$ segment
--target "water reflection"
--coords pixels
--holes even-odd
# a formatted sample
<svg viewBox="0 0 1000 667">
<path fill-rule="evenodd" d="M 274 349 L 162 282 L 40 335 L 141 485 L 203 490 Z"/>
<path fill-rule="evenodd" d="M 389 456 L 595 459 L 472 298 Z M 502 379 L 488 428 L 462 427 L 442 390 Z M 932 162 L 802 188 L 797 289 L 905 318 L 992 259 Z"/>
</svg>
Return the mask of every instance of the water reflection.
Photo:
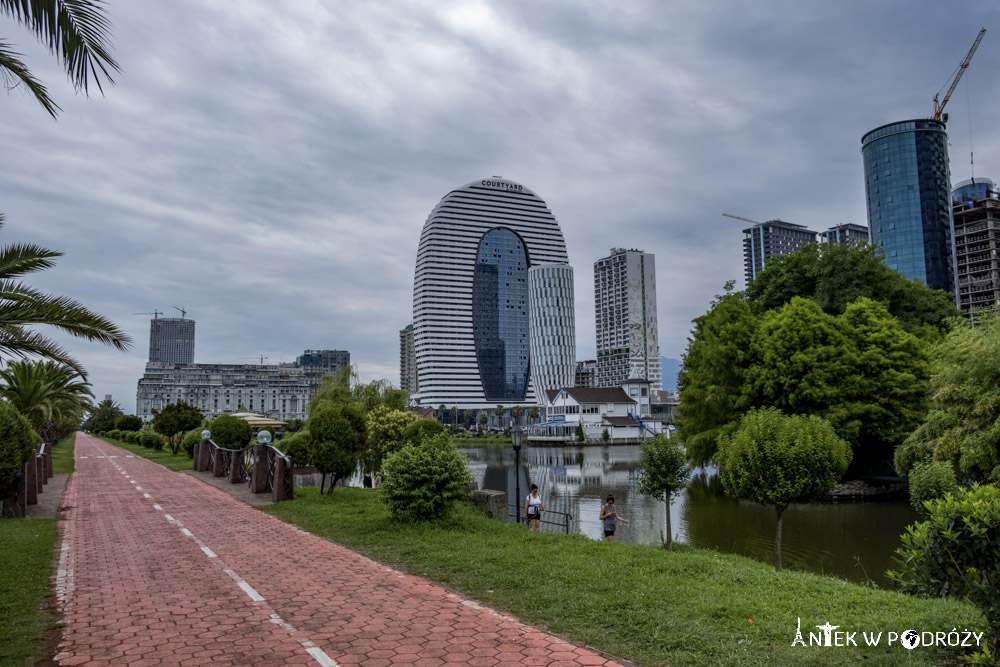
<svg viewBox="0 0 1000 667">
<path fill-rule="evenodd" d="M 521 505 L 532 483 L 537 484 L 546 509 L 568 513 L 572 519 L 571 530 L 598 540 L 604 538 L 598 512 L 607 494 L 615 495 L 618 514 L 630 520 L 630 525 L 619 525 L 615 541 L 660 545 L 665 532 L 665 504 L 636 490 L 635 472 L 640 446 L 589 446 L 558 448 L 528 448 L 521 451 Z M 906 525 L 918 518 L 906 502 L 881 502 L 877 503 L 802 504 L 790 506 L 784 515 L 783 566 L 829 574 L 859 582 L 871 581 L 887 586 L 883 571 L 892 566 L 892 554 Z M 746 555 L 768 563 L 774 560 L 775 510 L 726 496 L 714 469 L 698 470 L 687 490 L 674 500 L 671 509 L 671 523 L 675 540 L 721 551 Z M 469 469 L 480 488 L 505 491 L 512 505 L 515 501 L 514 452 L 508 448 L 462 449 L 469 459 Z M 563 531 L 560 526 L 543 524 L 542 530 Z"/>
</svg>

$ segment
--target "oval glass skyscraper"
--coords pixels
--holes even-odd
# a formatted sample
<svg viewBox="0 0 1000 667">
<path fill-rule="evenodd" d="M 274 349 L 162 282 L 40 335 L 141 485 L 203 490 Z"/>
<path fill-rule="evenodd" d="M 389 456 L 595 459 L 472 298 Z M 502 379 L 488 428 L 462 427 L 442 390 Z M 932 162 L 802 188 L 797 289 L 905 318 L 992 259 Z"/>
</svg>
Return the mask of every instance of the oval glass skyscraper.
<svg viewBox="0 0 1000 667">
<path fill-rule="evenodd" d="M 479 244 L 473 281 L 473 295 L 472 308 L 474 339 L 478 365 L 486 399 L 492 401 L 523 401 L 527 390 L 529 367 L 529 320 L 527 275 L 529 260 L 524 243 L 517 234 L 507 228 L 497 227 L 485 233 Z"/>
<path fill-rule="evenodd" d="M 945 124 L 928 118 L 889 123 L 868 132 L 862 139 L 868 214 L 871 242 L 883 250 L 886 264 L 908 278 L 922 282 L 931 288 L 954 292 L 956 280 L 952 226 L 950 175 Z"/>
<path fill-rule="evenodd" d="M 419 388 L 412 398 L 421 405 L 481 410 L 504 406 L 537 404 L 531 373 L 527 269 L 537 264 L 568 264 L 563 231 L 544 201 L 529 188 L 509 180 L 495 177 L 473 181 L 446 194 L 430 213 L 423 227 L 416 259 L 413 306 L 414 344 Z M 506 243 L 505 258 L 522 257 L 522 267 L 489 255 Z M 485 262 L 478 262 L 482 249 Z M 524 255 L 516 250 L 519 242 Z"/>
</svg>

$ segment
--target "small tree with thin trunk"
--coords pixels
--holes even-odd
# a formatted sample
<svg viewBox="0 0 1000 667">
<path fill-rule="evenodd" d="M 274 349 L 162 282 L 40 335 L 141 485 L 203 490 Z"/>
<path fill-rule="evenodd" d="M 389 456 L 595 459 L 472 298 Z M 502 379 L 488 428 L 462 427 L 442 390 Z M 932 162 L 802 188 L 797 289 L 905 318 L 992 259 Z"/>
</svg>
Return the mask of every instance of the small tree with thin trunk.
<svg viewBox="0 0 1000 667">
<path fill-rule="evenodd" d="M 720 438 L 717 458 L 720 478 L 728 493 L 735 497 L 774 507 L 777 515 L 775 554 L 775 572 L 781 571 L 782 516 L 790 503 L 810 500 L 829 492 L 845 472 L 852 457 L 850 445 L 837 436 L 829 422 L 816 416 L 786 416 L 773 407 L 747 412 L 735 433 Z"/>
<path fill-rule="evenodd" d="M 654 439 L 645 441 L 642 446 L 639 464 L 639 482 L 638 489 L 642 494 L 652 496 L 666 503 L 666 534 L 664 546 L 668 550 L 672 549 L 672 532 L 670 514 L 671 499 L 686 486 L 691 470 L 684 447 L 679 441 L 673 440 L 663 435 L 658 435 Z"/>
</svg>

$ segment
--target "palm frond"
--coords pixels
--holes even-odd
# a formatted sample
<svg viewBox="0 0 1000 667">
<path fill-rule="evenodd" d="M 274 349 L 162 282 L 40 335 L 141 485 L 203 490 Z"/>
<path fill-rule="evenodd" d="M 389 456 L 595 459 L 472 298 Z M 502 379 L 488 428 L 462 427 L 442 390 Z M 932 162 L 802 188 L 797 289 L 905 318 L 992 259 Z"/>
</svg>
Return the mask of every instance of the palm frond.
<svg viewBox="0 0 1000 667">
<path fill-rule="evenodd" d="M 70 79 L 76 89 L 88 94 L 88 87 L 91 77 L 102 94 L 101 75 L 114 84 L 108 68 L 120 73 L 120 67 L 111 55 L 109 43 L 111 23 L 105 11 L 103 0 L 0 0 L 0 9 L 23 24 L 56 55 L 61 56 Z"/>
<path fill-rule="evenodd" d="M 46 325 L 54 327 L 74 336 L 109 345 L 126 352 L 131 345 L 131 337 L 106 318 L 91 311 L 71 298 L 47 295 L 22 284 L 9 281 L 0 281 L 0 326 Z"/>
<path fill-rule="evenodd" d="M 0 361 L 6 356 L 15 356 L 22 359 L 31 356 L 38 356 L 53 360 L 71 367 L 79 373 L 82 377 L 86 378 L 86 373 L 82 365 L 70 356 L 68 352 L 60 347 L 48 338 L 38 333 L 17 325 L 6 324 L 0 324 Z"/>
<path fill-rule="evenodd" d="M 46 86 L 32 75 L 29 69 L 20 59 L 21 54 L 12 50 L 7 42 L 0 40 L 0 76 L 3 80 L 5 88 L 9 91 L 23 85 L 53 118 L 57 117 L 57 114 L 61 109 L 49 96 Z"/>
<path fill-rule="evenodd" d="M 51 260 L 64 254 L 32 244 L 13 244 L 6 246 L 0 247 L 0 279 L 9 279 L 33 272 L 51 268 L 56 264 Z"/>
</svg>

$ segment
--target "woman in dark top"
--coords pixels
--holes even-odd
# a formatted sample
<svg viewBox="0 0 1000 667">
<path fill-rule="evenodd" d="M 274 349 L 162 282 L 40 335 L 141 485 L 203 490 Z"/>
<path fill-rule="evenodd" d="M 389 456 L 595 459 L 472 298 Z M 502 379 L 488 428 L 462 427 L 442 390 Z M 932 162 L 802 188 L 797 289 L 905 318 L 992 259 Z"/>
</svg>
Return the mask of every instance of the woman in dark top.
<svg viewBox="0 0 1000 667">
<path fill-rule="evenodd" d="M 628 525 L 629 521 L 621 517 L 617 514 L 614 504 L 614 497 L 610 494 L 606 500 L 606 504 L 602 505 L 599 518 L 603 521 L 604 534 L 608 542 L 614 542 L 613 538 L 616 526 L 616 519 Z"/>
</svg>

